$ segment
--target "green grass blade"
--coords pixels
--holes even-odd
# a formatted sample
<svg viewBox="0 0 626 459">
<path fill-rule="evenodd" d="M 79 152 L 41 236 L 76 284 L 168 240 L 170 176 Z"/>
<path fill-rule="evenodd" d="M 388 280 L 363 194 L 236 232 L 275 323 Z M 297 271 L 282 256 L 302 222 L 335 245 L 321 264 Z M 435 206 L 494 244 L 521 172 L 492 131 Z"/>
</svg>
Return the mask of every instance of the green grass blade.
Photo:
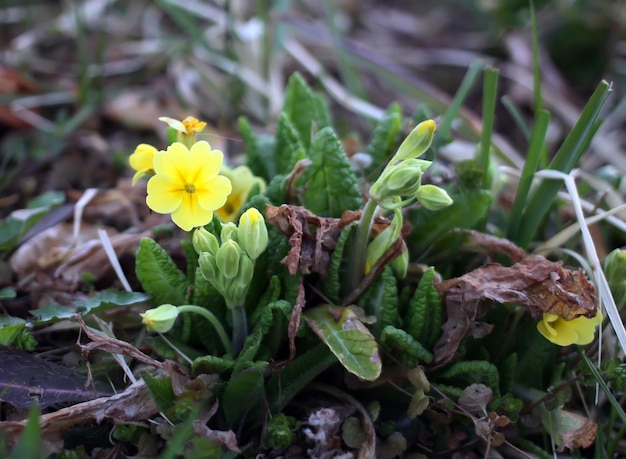
<svg viewBox="0 0 626 459">
<path fill-rule="evenodd" d="M 610 86 L 606 81 L 602 81 L 595 90 L 582 112 L 580 117 L 564 141 L 561 147 L 549 165 L 550 169 L 568 173 L 575 167 L 586 148 L 589 144 L 598 127 L 597 123 L 600 112 L 608 97 Z M 557 181 L 545 181 L 540 184 L 532 195 L 529 203 L 523 215 L 518 244 L 525 249 L 531 241 L 554 199 L 563 185 Z"/>
<path fill-rule="evenodd" d="M 533 177 L 541 159 L 546 135 L 550 120 L 550 113 L 543 109 L 537 112 L 537 118 L 532 132 L 531 139 L 524 166 L 516 194 L 512 209 L 507 236 L 510 240 L 515 242 L 519 236 L 520 223 L 522 219 L 523 210 L 526 204 L 532 183 Z"/>
<path fill-rule="evenodd" d="M 487 67 L 484 74 L 483 89 L 483 109 L 482 114 L 483 122 L 483 126 L 480 145 L 476 159 L 476 163 L 486 171 L 490 163 L 491 139 L 494 123 L 499 73 L 497 69 L 491 67 Z"/>
<path fill-rule="evenodd" d="M 469 92 L 474 84 L 483 65 L 482 61 L 476 61 L 471 64 L 462 81 L 460 86 L 453 99 L 443 116 L 438 128 L 439 138 L 447 141 L 450 137 L 450 133 L 452 122 L 456 119 L 459 114 L 459 111 Z"/>
<path fill-rule="evenodd" d="M 530 128 L 526 122 L 524 116 L 520 110 L 508 95 L 504 95 L 501 99 L 502 103 L 512 118 L 516 125 L 520 130 L 526 139 L 529 140 L 532 133 Z"/>
</svg>

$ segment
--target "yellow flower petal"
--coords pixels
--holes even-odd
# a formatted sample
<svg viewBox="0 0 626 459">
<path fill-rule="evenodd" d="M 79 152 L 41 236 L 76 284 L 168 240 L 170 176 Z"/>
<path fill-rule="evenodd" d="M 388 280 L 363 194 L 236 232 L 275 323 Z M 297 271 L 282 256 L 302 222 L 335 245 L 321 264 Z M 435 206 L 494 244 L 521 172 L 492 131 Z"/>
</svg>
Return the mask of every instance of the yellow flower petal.
<svg viewBox="0 0 626 459">
<path fill-rule="evenodd" d="M 181 206 L 185 197 L 186 193 L 184 189 L 184 185 L 174 181 L 169 177 L 157 174 L 148 181 L 147 189 L 148 195 L 146 199 L 147 205 L 154 211 L 162 214 L 171 213 Z"/>
<path fill-rule="evenodd" d="M 231 182 L 226 177 L 218 176 L 207 182 L 198 184 L 196 188 L 197 198 L 200 206 L 207 210 L 211 210 L 213 211 L 220 208 L 225 204 L 232 189 Z M 219 194 L 216 190 L 220 190 Z"/>
<path fill-rule="evenodd" d="M 153 159 L 158 151 L 156 148 L 148 144 L 139 144 L 136 148 L 133 154 L 129 157 L 129 162 L 131 167 L 136 171 L 149 170 L 153 169 Z"/>
<path fill-rule="evenodd" d="M 595 334 L 595 327 L 601 324 L 603 317 L 599 310 L 594 318 L 589 318 L 582 316 L 572 320 L 566 320 L 562 317 L 551 314 L 543 314 L 543 318 L 537 325 L 538 331 L 547 339 L 555 344 L 562 346 L 567 346 L 573 344 L 585 345 L 593 341 Z"/>
<path fill-rule="evenodd" d="M 201 208 L 196 198 L 189 193 L 186 193 L 190 196 L 184 199 L 182 204 L 172 213 L 172 218 L 173 222 L 185 231 L 189 231 L 195 227 L 203 226 L 211 222 L 214 212 Z"/>
</svg>

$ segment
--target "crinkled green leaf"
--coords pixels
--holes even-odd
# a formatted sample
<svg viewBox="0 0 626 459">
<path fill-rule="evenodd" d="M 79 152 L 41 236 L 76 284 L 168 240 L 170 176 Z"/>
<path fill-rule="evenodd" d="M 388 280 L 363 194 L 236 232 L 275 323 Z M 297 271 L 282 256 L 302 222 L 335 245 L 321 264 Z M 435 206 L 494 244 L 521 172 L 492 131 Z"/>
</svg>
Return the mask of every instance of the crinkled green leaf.
<svg viewBox="0 0 626 459">
<path fill-rule="evenodd" d="M 186 259 L 186 272 L 187 280 L 188 284 L 193 284 L 195 281 L 195 277 L 196 271 L 198 267 L 198 261 L 199 257 L 193 246 L 192 242 L 189 240 L 182 240 L 181 245 L 185 253 Z"/>
<path fill-rule="evenodd" d="M 275 147 L 274 138 L 269 136 L 260 136 L 255 135 L 248 121 L 244 116 L 239 119 L 239 128 L 246 147 L 246 164 L 256 176 L 260 176 L 268 182 L 277 174 L 276 160 L 274 156 L 274 149 Z"/>
<path fill-rule="evenodd" d="M 278 316 L 284 315 L 284 311 L 290 310 L 291 306 L 287 301 L 279 300 L 267 305 L 256 324 L 254 330 L 248 334 L 243 347 L 237 359 L 233 374 L 235 374 L 247 367 L 248 363 L 254 359 L 260 347 L 264 337 L 270 330 L 274 322 L 274 318 L 278 319 Z"/>
<path fill-rule="evenodd" d="M 287 174 L 291 172 L 297 161 L 306 158 L 306 151 L 304 145 L 296 128 L 286 113 L 282 112 L 280 115 L 276 132 L 276 141 L 275 152 L 278 174 Z"/>
<path fill-rule="evenodd" d="M 269 409 L 273 415 L 283 410 L 286 405 L 307 385 L 312 381 L 322 372 L 338 361 L 335 356 L 326 345 L 321 343 L 292 361 L 278 373 L 274 374 L 266 384 L 267 390 L 266 390 Z M 263 417 L 256 421 L 263 422 Z"/>
<path fill-rule="evenodd" d="M 340 217 L 345 210 L 355 210 L 362 207 L 363 201 L 358 185 L 357 179 L 340 142 L 331 127 L 320 130 L 314 137 L 309 152 L 309 156 L 312 162 L 304 172 L 299 182 L 303 187 L 303 199 L 305 207 L 316 215 L 328 217 Z"/>
<path fill-rule="evenodd" d="M 467 191 L 452 194 L 453 204 L 443 209 L 432 211 L 422 208 L 416 210 L 409 215 L 409 220 L 414 229 L 407 238 L 407 244 L 418 253 L 422 251 L 440 237 L 455 228 L 472 229 L 478 224 L 484 221 L 491 203 L 491 192 L 487 190 L 479 190 L 475 191 Z"/>
<path fill-rule="evenodd" d="M 250 410 L 257 409 L 264 410 L 261 400 L 264 393 L 264 374 L 269 362 L 249 362 L 246 368 L 237 373 L 233 373 L 224 393 L 221 404 L 225 414 L 229 426 L 233 427 L 247 415 Z"/>
<path fill-rule="evenodd" d="M 289 176 L 281 174 L 277 174 L 277 175 L 273 177 L 266 188 L 264 196 L 266 196 L 269 204 L 278 205 L 287 202 L 287 193 L 289 182 Z"/>
<path fill-rule="evenodd" d="M 313 127 L 319 130 L 330 125 L 330 116 L 323 100 L 310 89 L 302 77 L 299 73 L 294 73 L 290 78 L 286 89 L 286 93 L 282 112 L 287 115 L 298 133 L 304 147 L 308 148 L 311 143 L 311 139 Z"/>
<path fill-rule="evenodd" d="M 342 231 L 338 239 L 334 250 L 331 256 L 328 268 L 328 276 L 322 286 L 324 292 L 328 299 L 334 302 L 338 303 L 342 294 L 341 287 L 344 283 L 345 275 L 345 263 L 343 255 L 346 244 L 353 230 L 356 226 L 358 222 L 353 222 L 345 227 Z"/>
<path fill-rule="evenodd" d="M 494 399 L 500 398 L 499 375 L 497 368 L 492 363 L 483 360 L 477 361 L 471 361 L 469 360 L 456 362 L 439 374 L 439 378 L 446 380 L 456 380 L 461 381 L 467 385 L 475 383 L 482 383 L 490 387 L 494 394 Z"/>
<path fill-rule="evenodd" d="M 512 353 L 505 359 L 500 366 L 499 370 L 500 376 L 500 384 L 501 392 L 505 394 L 511 392 L 512 392 L 513 386 L 515 379 L 515 372 L 517 361 L 517 353 Z"/>
<path fill-rule="evenodd" d="M 381 275 L 369 288 L 371 294 L 366 297 L 366 301 L 358 303 L 364 308 L 367 314 L 375 316 L 378 320 L 369 328 L 373 329 L 374 336 L 379 337 L 383 329 L 388 325 L 396 327 L 400 326 L 401 320 L 398 311 L 398 300 L 397 281 L 390 266 L 386 266 Z"/>
<path fill-rule="evenodd" d="M 407 311 L 407 330 L 412 337 L 425 345 L 428 349 L 432 349 L 441 332 L 441 327 L 443 319 L 443 308 L 441 298 L 434 286 L 433 282 L 435 274 L 434 268 L 430 267 L 424 273 L 412 298 Z"/>
<path fill-rule="evenodd" d="M 426 349 L 408 333 L 402 330 L 389 325 L 385 327 L 382 331 L 380 339 L 381 344 L 385 350 L 395 357 L 401 359 L 405 366 L 411 368 L 423 363 L 429 364 L 433 358 L 433 354 Z"/>
<path fill-rule="evenodd" d="M 153 399 L 161 411 L 166 411 L 174 405 L 176 397 L 172 387 L 171 377 L 157 378 L 153 378 L 147 373 L 143 371 L 142 376 L 151 394 Z"/>
<path fill-rule="evenodd" d="M 249 324 L 256 324 L 266 308 L 267 305 L 276 301 L 279 299 L 281 291 L 281 282 L 278 276 L 275 275 L 270 278 L 269 284 L 267 284 L 265 292 L 262 294 L 261 298 L 256 301 L 258 304 L 254 311 L 249 315 Z"/>
<path fill-rule="evenodd" d="M 220 375 L 224 373 L 229 372 L 234 368 L 235 361 L 211 355 L 197 357 L 193 362 L 192 367 L 192 373 L 195 377 L 199 374 L 218 374 Z"/>
<path fill-rule="evenodd" d="M 304 313 L 304 317 L 310 327 L 329 348 L 345 368 L 350 372 L 363 379 L 370 381 L 377 379 L 382 369 L 382 365 L 377 344 L 373 336 L 352 310 L 348 308 L 341 308 L 330 305 L 323 305 L 308 310 Z"/>
<path fill-rule="evenodd" d="M 382 167 L 390 158 L 394 152 L 397 141 L 398 133 L 400 129 L 402 118 L 401 108 L 398 103 L 393 103 L 388 108 L 383 118 L 378 121 L 367 147 L 366 152 L 372 159 L 372 163 L 368 168 L 366 172 L 369 174 L 377 170 L 382 171 Z"/>
<path fill-rule="evenodd" d="M 185 303 L 185 297 L 188 285 L 185 274 L 181 272 L 166 251 L 151 238 L 142 238 L 137 252 L 136 261 L 136 274 L 146 293 L 152 295 L 154 305 L 169 304 L 180 305 Z"/>
<path fill-rule="evenodd" d="M 36 342 L 28 330 L 25 323 L 16 323 L 9 325 L 5 325 L 0 328 L 0 345 L 13 347 L 25 350 L 34 350 L 37 343 Z"/>
</svg>

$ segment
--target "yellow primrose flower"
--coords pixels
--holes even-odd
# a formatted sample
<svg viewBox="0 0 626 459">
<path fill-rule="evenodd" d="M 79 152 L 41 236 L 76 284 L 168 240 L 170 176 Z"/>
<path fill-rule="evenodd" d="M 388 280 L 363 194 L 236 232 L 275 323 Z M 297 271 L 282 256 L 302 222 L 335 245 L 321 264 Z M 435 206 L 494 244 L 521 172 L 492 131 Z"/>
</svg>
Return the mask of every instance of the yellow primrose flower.
<svg viewBox="0 0 626 459">
<path fill-rule="evenodd" d="M 566 320 L 562 317 L 554 314 L 544 313 L 542 319 L 537 325 L 538 331 L 547 339 L 553 343 L 562 346 L 567 346 L 573 344 L 585 345 L 593 341 L 596 327 L 602 323 L 603 316 L 600 310 L 598 310 L 596 316 L 592 318 L 581 316 L 571 320 Z"/>
<path fill-rule="evenodd" d="M 169 146 L 167 150 L 154 156 L 154 168 L 155 174 L 148 182 L 147 189 L 148 195 L 146 199 L 147 204 L 153 211 L 163 214 L 171 213 L 172 221 L 185 231 L 190 231 L 194 227 L 204 226 L 212 220 L 214 211 L 224 205 L 232 189 L 230 180 L 226 177 L 219 175 L 223 160 L 223 153 L 218 150 L 212 150 L 208 142 L 202 141 L 195 143 L 189 150 L 183 143 L 175 142 Z"/>
<path fill-rule="evenodd" d="M 251 188 L 258 183 L 260 186 L 260 191 L 263 192 L 265 188 L 265 183 L 263 179 L 253 175 L 252 171 L 246 166 L 242 166 L 232 169 L 223 164 L 220 174 L 229 179 L 232 184 L 232 191 L 223 207 L 216 211 L 222 221 L 227 222 L 232 222 L 236 221 L 242 206 L 246 203 L 247 198 Z"/>
<path fill-rule="evenodd" d="M 148 144 L 139 144 L 129 158 L 130 165 L 136 172 L 133 177 L 132 182 L 133 187 L 140 178 L 145 175 L 154 174 L 153 163 L 153 159 L 158 150 L 154 147 Z"/>
</svg>

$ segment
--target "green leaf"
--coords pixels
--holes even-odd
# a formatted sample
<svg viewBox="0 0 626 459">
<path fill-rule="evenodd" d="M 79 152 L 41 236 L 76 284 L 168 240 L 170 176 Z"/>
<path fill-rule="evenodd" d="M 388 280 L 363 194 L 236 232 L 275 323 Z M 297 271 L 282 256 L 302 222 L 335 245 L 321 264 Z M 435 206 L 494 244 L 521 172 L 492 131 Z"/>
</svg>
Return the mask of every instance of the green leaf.
<svg viewBox="0 0 626 459">
<path fill-rule="evenodd" d="M 378 378 L 382 368 L 382 364 L 376 342 L 373 336 L 352 310 L 348 308 L 340 308 L 329 305 L 323 305 L 308 310 L 304 313 L 304 317 L 310 327 L 330 349 L 346 370 L 365 380 L 372 381 Z"/>
<path fill-rule="evenodd" d="M 433 354 L 426 349 L 408 333 L 403 330 L 390 326 L 386 326 L 382 331 L 380 339 L 381 344 L 386 351 L 395 356 L 399 356 L 402 360 L 403 364 L 409 368 L 415 367 L 421 363 L 430 363 L 433 358 Z"/>
<path fill-rule="evenodd" d="M 435 288 L 433 283 L 435 272 L 434 267 L 429 267 L 424 273 L 412 298 L 407 313 L 407 330 L 414 339 L 425 345 L 428 349 L 432 349 L 441 332 L 441 327 L 443 319 L 443 310 L 441 298 Z"/>
<path fill-rule="evenodd" d="M 270 413 L 274 415 L 282 411 L 287 404 L 303 389 L 321 373 L 332 365 L 337 362 L 335 355 L 331 353 L 326 345 L 321 343 L 304 354 L 291 361 L 284 369 L 270 378 L 266 385 L 267 389 L 266 392 Z M 257 422 L 263 422 L 263 416 Z"/>
<path fill-rule="evenodd" d="M 185 296 L 188 285 L 185 274 L 181 272 L 166 251 L 151 238 L 142 238 L 137 252 L 136 261 L 136 274 L 144 289 L 147 293 L 153 296 L 153 305 L 167 304 L 180 305 L 185 303 Z"/>
<path fill-rule="evenodd" d="M 411 233 L 407 238 L 407 244 L 417 253 L 421 252 L 443 235 L 456 228 L 471 229 L 485 219 L 491 203 L 491 192 L 486 190 L 478 190 L 476 191 L 466 191 L 459 193 L 455 193 L 451 196 L 454 201 L 452 205 L 434 213 L 423 208 L 419 208 L 411 214 L 409 219 L 413 229 Z"/>
<path fill-rule="evenodd" d="M 247 337 L 245 341 L 244 346 L 237 359 L 233 374 L 240 372 L 254 359 L 261 345 L 263 338 L 271 328 L 277 314 L 282 314 L 291 310 L 291 306 L 287 301 L 279 300 L 266 306 L 253 331 Z"/>
<path fill-rule="evenodd" d="M 304 185 L 303 197 L 304 205 L 312 212 L 319 216 L 338 217 L 346 210 L 356 210 L 363 206 L 363 201 L 354 172 L 340 142 L 331 128 L 324 128 L 316 134 L 310 147 L 309 156 L 312 162 L 303 174 L 299 182 Z"/>
<path fill-rule="evenodd" d="M 346 263 L 343 258 L 344 250 L 347 242 L 353 230 L 356 226 L 358 222 L 354 222 L 344 227 L 338 239 L 334 250 L 331 256 L 328 268 L 328 277 L 322 285 L 323 290 L 328 299 L 334 302 L 339 302 L 342 294 L 341 287 L 344 283 Z"/>
<path fill-rule="evenodd" d="M 199 374 L 216 374 L 221 375 L 234 369 L 235 361 L 211 355 L 197 357 L 193 362 L 192 367 L 192 373 L 195 377 Z"/>
<path fill-rule="evenodd" d="M 17 294 L 15 289 L 11 287 L 7 287 L 0 289 L 0 299 L 10 299 L 14 298 L 18 295 Z"/>
<path fill-rule="evenodd" d="M 255 362 L 247 364 L 247 368 L 233 375 L 230 380 L 222 398 L 222 405 L 229 427 L 233 428 L 242 420 L 251 409 L 263 409 L 261 402 L 262 397 L 264 394 L 264 374 L 269 362 Z"/>
<path fill-rule="evenodd" d="M 64 193 L 51 191 L 37 197 L 30 201 L 26 209 L 22 209 L 15 211 L 0 224 L 0 251 L 4 251 L 12 249 L 25 234 L 45 215 L 53 208 L 63 203 L 65 199 Z"/>
<path fill-rule="evenodd" d="M 500 384 L 501 392 L 505 394 L 512 392 L 514 381 L 515 383 L 515 372 L 517 361 L 517 353 L 512 353 L 502 362 L 500 370 Z"/>
<path fill-rule="evenodd" d="M 260 299 L 258 299 L 258 305 L 250 315 L 249 313 L 249 324 L 256 324 L 269 304 L 278 301 L 281 291 L 281 285 L 280 278 L 274 274 L 270 279 L 269 284 Z"/>
<path fill-rule="evenodd" d="M 286 114 L 292 122 L 305 148 L 308 148 L 311 143 L 312 132 L 314 127 L 319 130 L 330 125 L 330 118 L 328 110 L 320 96 L 313 93 L 299 73 L 294 73 L 289 80 L 286 91 L 285 99 L 282 112 Z"/>
<path fill-rule="evenodd" d="M 461 381 L 468 385 L 475 383 L 482 383 L 488 386 L 492 389 L 494 396 L 494 400 L 500 399 L 499 374 L 496 366 L 487 361 L 469 361 L 464 361 L 456 362 L 439 374 L 439 378 L 446 380 L 456 380 Z"/>
<path fill-rule="evenodd" d="M 389 325 L 396 327 L 400 326 L 401 320 L 398 311 L 398 300 L 397 281 L 390 266 L 385 266 L 381 275 L 368 290 L 371 290 L 371 294 L 367 296 L 364 303 L 359 303 L 364 309 L 367 314 L 375 316 L 377 320 L 371 327 L 373 330 L 374 336 L 379 337 L 383 329 Z"/>
<path fill-rule="evenodd" d="M 398 133 L 400 129 L 402 118 L 402 112 L 399 104 L 394 103 L 389 106 L 384 117 L 378 121 L 367 147 L 366 152 L 372 159 L 372 163 L 366 171 L 368 175 L 372 173 L 377 169 L 382 170 L 382 166 L 389 160 L 394 152 L 397 142 Z"/>
<path fill-rule="evenodd" d="M 287 174 L 291 172 L 297 161 L 306 158 L 306 152 L 298 131 L 285 112 L 282 112 L 280 115 L 276 132 L 276 138 L 275 155 L 277 166 L 278 174 Z"/>
<path fill-rule="evenodd" d="M 275 146 L 273 137 L 265 136 L 255 136 L 249 123 L 244 116 L 239 119 L 239 129 L 242 135 L 246 148 L 246 164 L 256 176 L 260 176 L 268 182 L 277 174 L 276 160 L 274 156 L 274 150 Z"/>
<path fill-rule="evenodd" d="M 0 328 L 0 345 L 7 346 L 12 346 L 20 349 L 29 350 L 33 350 L 37 344 L 36 342 L 26 327 L 26 323 L 16 323 L 11 325 L 6 325 Z"/>
<path fill-rule="evenodd" d="M 37 404 L 33 404 L 29 412 L 27 423 L 9 457 L 9 459 L 39 459 L 46 456 L 42 446 L 42 442 L 41 429 L 39 421 L 40 411 Z"/>
<path fill-rule="evenodd" d="M 96 313 L 122 306 L 127 306 L 148 300 L 149 296 L 145 293 L 135 292 L 118 291 L 114 289 L 108 289 L 96 293 L 91 298 L 76 300 L 72 302 L 72 307 L 55 304 L 51 304 L 42 308 L 31 310 L 30 314 L 37 318 L 37 324 L 40 325 L 46 322 L 59 320 L 71 317 L 77 314 L 86 315 L 92 313 Z"/>
<path fill-rule="evenodd" d="M 212 284 L 203 277 L 200 270 L 196 270 L 194 288 L 192 294 L 192 299 L 191 304 L 199 305 L 211 311 L 222 323 L 226 323 L 225 319 L 228 313 L 225 302 L 221 294 L 214 288 Z M 221 342 L 208 320 L 194 314 L 192 324 L 192 335 L 200 340 L 206 349 L 213 354 L 219 354 L 224 351 Z"/>
<path fill-rule="evenodd" d="M 154 378 L 145 372 L 143 372 L 142 376 L 155 402 L 161 411 L 166 411 L 174 405 L 176 397 L 172 387 L 171 377 L 159 378 Z"/>
</svg>

